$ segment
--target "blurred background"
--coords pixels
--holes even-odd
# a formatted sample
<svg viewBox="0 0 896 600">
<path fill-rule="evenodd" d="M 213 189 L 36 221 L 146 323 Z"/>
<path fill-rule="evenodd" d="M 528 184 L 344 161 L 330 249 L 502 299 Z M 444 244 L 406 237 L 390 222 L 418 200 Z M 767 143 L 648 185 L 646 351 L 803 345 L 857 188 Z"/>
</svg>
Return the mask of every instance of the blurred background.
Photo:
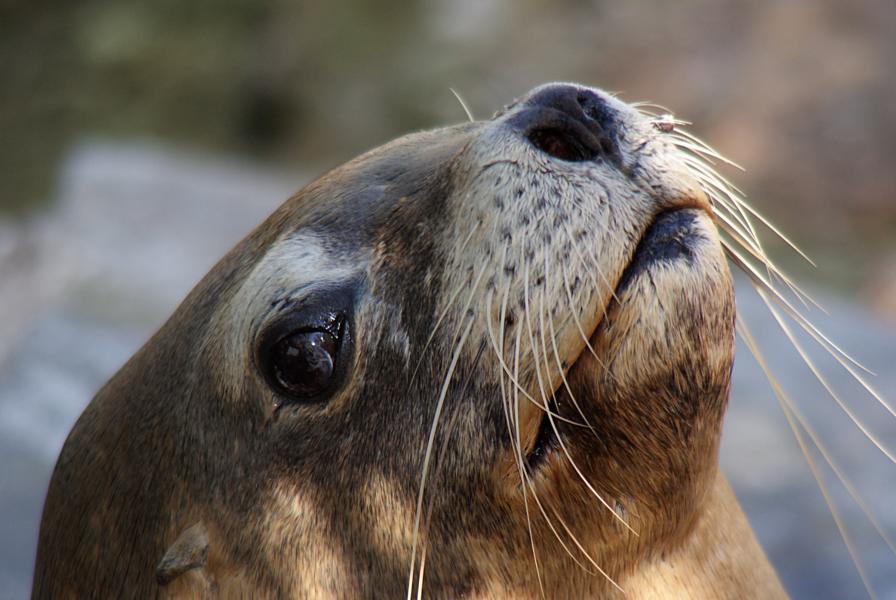
<svg viewBox="0 0 896 600">
<path fill-rule="evenodd" d="M 896 398 L 896 5 L 890 0 L 677 1 L 412 0 L 303 2 L 139 0 L 60 2 L 0 2 L 0 348 L 0 597 L 27 597 L 43 492 L 64 436 L 94 392 L 152 332 L 214 261 L 301 184 L 340 162 L 405 132 L 462 121 L 466 116 L 449 88 L 458 90 L 477 118 L 485 118 L 525 90 L 549 80 L 575 80 L 616 92 L 626 101 L 648 100 L 667 106 L 697 134 L 747 169 L 723 171 L 820 265 L 813 269 L 768 235 L 766 247 L 818 297 L 829 313 L 811 313 L 820 326 L 877 374 L 867 379 L 893 402 Z M 740 347 L 722 454 L 724 467 L 789 591 L 797 598 L 854 598 L 867 594 L 770 388 L 745 349 Z M 795 397 L 888 536 L 896 535 L 896 467 L 869 443 L 814 379 L 747 285 L 739 282 L 739 307 L 787 390 Z M 827 466 L 819 465 L 869 580 L 880 597 L 896 598 L 896 556 Z M 896 448 L 896 421 L 830 360 L 815 354 L 831 383 L 884 443 Z"/>
</svg>

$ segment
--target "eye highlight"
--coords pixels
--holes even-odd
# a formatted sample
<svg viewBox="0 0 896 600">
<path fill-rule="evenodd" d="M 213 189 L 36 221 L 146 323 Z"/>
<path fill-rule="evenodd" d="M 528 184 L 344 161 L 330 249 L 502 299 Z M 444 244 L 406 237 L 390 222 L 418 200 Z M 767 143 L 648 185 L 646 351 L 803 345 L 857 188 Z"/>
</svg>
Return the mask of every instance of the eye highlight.
<svg viewBox="0 0 896 600">
<path fill-rule="evenodd" d="M 281 388 L 297 398 L 314 398 L 327 388 L 333 376 L 340 342 L 339 337 L 326 330 L 311 330 L 292 333 L 276 342 L 270 350 L 269 358 L 272 377 Z"/>
</svg>

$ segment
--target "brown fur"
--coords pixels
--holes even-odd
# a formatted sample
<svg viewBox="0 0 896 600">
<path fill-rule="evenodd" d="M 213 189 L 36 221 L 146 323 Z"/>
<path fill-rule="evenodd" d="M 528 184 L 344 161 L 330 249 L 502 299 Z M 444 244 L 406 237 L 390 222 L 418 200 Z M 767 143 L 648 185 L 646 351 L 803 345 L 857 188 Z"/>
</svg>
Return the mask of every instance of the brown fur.
<svg viewBox="0 0 896 600">
<path fill-rule="evenodd" d="M 618 585 L 631 597 L 770 598 L 784 594 L 717 467 L 718 444 L 733 358 L 734 305 L 730 278 L 704 195 L 669 143 L 641 115 L 599 91 L 558 84 L 537 89 L 488 121 L 407 136 L 342 166 L 300 191 L 221 261 L 194 290 L 165 325 L 97 395 L 69 435 L 48 490 L 33 586 L 37 598 L 80 597 L 402 597 L 421 580 L 424 597 L 529 598 L 614 597 Z M 257 350 L 264 330 L 321 302 L 345 302 L 351 323 L 339 387 L 322 402 L 291 403 L 272 388 L 260 373 Z M 594 155 L 587 161 L 559 161 L 526 141 L 533 130 L 557 122 L 557 110 L 576 117 L 574 134 Z M 660 215 L 674 208 L 688 231 L 684 253 L 654 256 L 648 242 Z M 200 562 L 196 539 L 181 534 L 201 522 L 209 555 Z M 184 572 L 160 586 L 155 576 L 162 558 Z M 542 459 L 535 459 L 537 440 L 552 438 Z"/>
</svg>

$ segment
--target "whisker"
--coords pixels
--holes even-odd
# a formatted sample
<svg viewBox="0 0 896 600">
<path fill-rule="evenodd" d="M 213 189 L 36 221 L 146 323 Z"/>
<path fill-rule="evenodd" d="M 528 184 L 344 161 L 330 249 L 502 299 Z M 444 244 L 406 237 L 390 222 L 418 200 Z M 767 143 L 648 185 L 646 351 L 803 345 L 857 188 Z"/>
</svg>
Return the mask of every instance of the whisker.
<svg viewBox="0 0 896 600">
<path fill-rule="evenodd" d="M 674 117 L 672 110 L 662 105 L 653 102 L 645 101 L 629 102 L 629 105 L 633 107 L 646 116 L 650 118 L 661 117 L 670 117 L 674 120 L 676 124 L 691 125 L 692 123 Z M 647 109 L 648 108 L 658 109 L 658 113 Z"/>
<path fill-rule="evenodd" d="M 536 344 L 530 317 L 529 286 L 529 270 L 530 266 L 527 261 L 524 267 L 524 283 L 523 287 L 524 295 L 524 310 L 525 320 L 529 341 L 529 346 L 531 354 L 539 391 L 541 396 L 543 405 L 548 407 L 548 397 L 546 393 L 547 387 L 542 376 L 541 366 L 542 362 L 538 355 L 538 349 Z M 550 414 L 550 409 L 545 411 Z"/>
<path fill-rule="evenodd" d="M 550 413 L 548 412 L 547 417 L 561 448 L 570 464 L 579 477 L 588 489 L 610 512 L 620 523 L 636 536 L 638 536 L 637 532 L 604 500 L 602 496 L 593 486 L 584 475 L 569 452 Z M 540 296 L 542 300 L 539 312 L 541 323 L 541 340 L 545 358 L 547 361 L 546 336 L 544 324 L 544 293 Z M 570 397 L 584 419 L 588 422 L 575 400 L 574 396 L 562 372 L 562 366 L 559 361 L 559 355 L 557 365 L 560 369 L 563 380 Z M 592 432 L 596 433 L 589 423 Z M 545 368 L 550 368 L 546 363 Z"/>
<path fill-rule="evenodd" d="M 815 262 L 744 198 L 744 192 L 714 169 L 716 161 L 742 169 L 692 133 L 679 127 L 680 123 L 670 115 L 655 115 L 650 108 L 669 111 L 663 107 L 646 102 L 636 104 L 636 108 L 645 115 L 672 125 L 662 129 L 666 137 L 681 153 L 682 161 L 702 187 L 713 207 L 713 213 L 725 254 L 734 266 L 744 273 L 780 328 L 811 373 L 839 407 L 870 442 L 892 462 L 896 463 L 896 453 L 884 445 L 833 388 L 800 342 L 784 315 L 790 318 L 835 360 L 870 395 L 894 418 L 896 412 L 864 378 L 858 370 L 874 375 L 871 371 L 839 347 L 794 306 L 790 298 L 795 298 L 808 309 L 810 304 L 826 312 L 811 296 L 801 289 L 771 260 L 762 244 L 753 220 L 765 227 L 811 265 Z M 875 594 L 844 523 L 834 504 L 810 450 L 806 437 L 818 451 L 891 551 L 896 552 L 896 544 L 877 520 L 865 501 L 837 464 L 798 407 L 784 391 L 769 368 L 742 318 L 738 314 L 737 329 L 769 380 L 792 432 L 797 441 L 867 592 L 873 598 Z M 786 295 L 775 286 L 781 282 L 793 295 Z"/>
<path fill-rule="evenodd" d="M 503 351 L 503 332 L 500 339 L 501 341 L 500 346 L 497 342 L 494 332 L 491 316 L 491 310 L 486 310 L 486 326 L 490 341 L 495 351 L 495 355 L 503 371 L 510 378 L 516 389 L 520 391 L 524 396 L 528 400 L 544 412 L 550 412 L 550 408 L 546 402 L 540 403 L 532 396 L 528 393 L 519 381 L 517 374 L 511 374 L 509 367 L 506 363 Z M 508 289 L 505 293 L 505 297 L 502 303 L 501 322 L 502 332 L 503 330 L 506 314 L 506 308 Z M 580 426 L 584 425 L 556 414 L 557 418 L 571 425 Z M 493 298 L 492 292 L 489 290 L 486 300 L 486 306 L 490 308 Z M 502 265 L 506 254 L 506 247 L 505 252 L 502 258 Z"/>
<path fill-rule="evenodd" d="M 594 277 L 591 270 L 585 266 L 586 261 L 586 256 L 584 255 L 567 223 L 564 223 L 564 228 L 571 245 L 593 285 L 596 293 L 600 294 L 602 287 Z M 618 297 L 616 296 L 614 286 L 609 282 L 597 260 L 593 254 L 589 253 L 588 255 L 595 270 L 602 279 L 607 290 L 611 290 L 612 298 L 618 302 Z M 606 316 L 605 307 L 604 309 L 604 316 Z"/>
<path fill-rule="evenodd" d="M 513 399 L 507 398 L 512 403 L 514 414 L 518 416 L 515 422 L 515 427 L 510 425 L 511 418 L 508 412 L 508 406 L 504 405 L 504 413 L 508 420 L 508 431 L 510 431 L 510 444 L 514 451 L 514 461 L 520 476 L 520 484 L 523 490 L 523 506 L 526 511 L 526 527 L 529 532 L 529 543 L 532 548 L 532 560 L 535 564 L 535 576 L 538 580 L 538 588 L 541 592 L 541 597 L 545 599 L 544 584 L 541 577 L 541 570 L 538 564 L 538 553 L 535 547 L 535 537 L 532 532 L 532 517 L 529 510 L 529 492 L 525 479 L 525 463 L 521 448 L 519 426 L 519 397 L 518 388 L 513 388 Z M 513 351 L 514 356 L 513 363 L 514 374 L 519 374 L 520 358 L 520 339 L 521 329 L 517 328 Z M 504 378 L 501 376 L 501 387 L 504 388 Z"/>
<path fill-rule="evenodd" d="M 758 234 L 748 214 L 744 209 L 744 202 L 741 197 L 743 193 L 708 164 L 704 158 L 690 154 L 685 154 L 684 162 L 691 169 L 693 174 L 697 177 L 714 207 L 714 216 L 727 220 L 731 227 L 737 229 L 744 241 L 749 240 L 745 245 L 754 249 L 760 260 L 767 269 L 770 280 L 777 269 L 763 248 Z M 802 303 L 807 304 L 800 293 L 794 290 Z M 725 216 L 726 211 L 730 213 L 734 221 L 728 220 Z M 787 284 L 793 291 L 794 287 L 787 280 Z M 734 220 L 739 223 L 741 227 L 735 227 Z"/>
<path fill-rule="evenodd" d="M 580 407 L 568 382 L 556 343 L 556 334 L 552 318 L 548 318 L 548 322 L 551 332 L 552 349 L 558 371 L 564 386 L 573 404 L 582 418 L 584 422 L 593 433 L 597 435 L 595 430 Z M 544 346 L 545 331 L 544 312 L 544 300 L 545 294 L 541 294 L 541 304 L 540 315 L 542 335 L 542 344 L 545 355 L 547 354 L 547 350 Z M 545 267 L 544 276 L 547 281 L 550 277 L 549 262 L 547 259 L 547 253 L 544 253 L 545 263 Z"/>
<path fill-rule="evenodd" d="M 896 455 L 886 448 L 880 440 L 869 431 L 865 425 L 846 404 L 833 389 L 817 368 L 814 363 L 796 339 L 793 333 L 781 317 L 778 311 L 761 290 L 757 291 L 776 321 L 804 362 L 819 382 L 838 405 L 856 426 L 887 458 L 896 464 Z M 891 411 L 892 416 L 896 415 L 889 406 L 882 402 L 883 406 Z"/>
<path fill-rule="evenodd" d="M 530 266 L 527 261 L 524 268 L 524 310 L 529 340 L 529 345 L 533 360 L 537 380 L 543 403 L 547 405 L 547 398 L 546 389 L 541 371 L 541 361 L 539 357 L 532 327 L 529 297 L 529 284 L 528 275 Z M 573 560 L 581 567 L 590 573 L 572 554 L 560 538 L 558 533 L 552 524 L 535 492 L 530 476 L 526 472 L 525 477 L 533 492 L 533 497 L 558 540 Z M 584 549 L 554 509 L 554 515 L 575 544 L 593 566 L 611 582 L 614 586 L 619 587 L 596 563 Z M 551 411 L 545 413 L 551 418 Z"/>
<path fill-rule="evenodd" d="M 419 574 L 417 592 L 417 600 L 422 600 L 422 596 L 424 576 L 427 552 L 428 548 L 428 544 L 424 544 L 421 550 L 421 554 Z"/>
<path fill-rule="evenodd" d="M 438 457 L 434 464 L 438 467 L 444 464 L 446 454 L 451 434 L 455 429 L 461 414 L 461 410 L 454 410 L 446 426 L 445 426 Z M 460 399 L 465 398 L 472 384 L 475 373 L 480 363 L 486 344 L 484 339 L 480 344 L 475 356 L 460 388 Z M 435 498 L 431 495 L 424 520 L 425 542 L 428 538 L 428 528 L 431 521 Z M 423 587 L 423 570 L 428 544 L 423 544 L 422 549 L 418 588 L 418 600 Z"/>
<path fill-rule="evenodd" d="M 439 316 L 421 352 L 410 381 L 412 384 L 415 379 L 417 373 L 425 355 L 438 330 L 446 316 L 455 303 L 460 294 L 464 290 L 463 286 L 458 286 L 449 299 L 445 307 Z M 462 243 L 459 249 L 461 254 L 479 226 L 478 222 L 472 227 L 470 232 Z M 489 263 L 485 263 L 482 267 L 476 278 L 472 288 L 475 290 Z"/>
<path fill-rule="evenodd" d="M 564 542 L 559 532 L 556 528 L 538 496 L 533 482 L 528 474 L 524 472 L 524 476 L 527 487 L 529 487 L 536 505 L 558 542 L 573 562 L 589 575 L 595 575 L 595 572 L 586 567 L 573 553 Z M 590 561 L 609 581 L 618 588 L 618 585 L 592 561 Z M 570 532 L 562 520 L 552 508 L 554 515 L 564 528 L 569 536 Z M 586 558 L 590 558 L 586 553 Z"/>
<path fill-rule="evenodd" d="M 765 267 L 770 281 L 774 278 L 780 279 L 807 309 L 810 303 L 824 311 L 823 307 L 792 282 L 767 255 L 750 217 L 744 209 L 749 207 L 741 197 L 742 193 L 727 180 L 698 158 L 692 156 L 685 159 L 686 164 L 692 169 L 715 207 L 714 216 L 726 223 L 729 234 L 738 238 L 740 245 L 751 252 Z M 724 215 L 726 211 L 732 214 L 734 221 Z"/>
<path fill-rule="evenodd" d="M 474 318 L 470 318 L 457 344 L 450 363 L 437 401 L 436 408 L 425 451 L 421 477 L 420 489 L 418 493 L 416 512 L 412 543 L 411 569 L 409 576 L 407 599 L 410 600 L 412 594 L 414 574 L 416 563 L 416 551 L 419 533 L 421 514 L 426 481 L 429 469 L 431 456 L 437 427 L 443 408 L 448 389 L 455 369 L 468 335 L 472 329 L 474 322 Z"/>
<path fill-rule="evenodd" d="M 536 402 L 536 406 L 543 406 L 545 414 L 553 414 L 560 419 L 567 422 L 576 423 L 558 414 L 552 412 L 548 405 L 548 398 L 546 392 L 546 386 L 542 377 L 541 362 L 539 358 L 531 321 L 530 316 L 529 291 L 529 263 L 527 262 L 524 267 L 524 279 L 523 283 L 524 299 L 524 314 L 529 340 L 529 346 L 532 354 L 533 364 L 538 385 L 542 400 L 540 405 Z"/>
<path fill-rule="evenodd" d="M 746 171 L 742 166 L 732 161 L 685 130 L 681 129 L 677 129 L 669 135 L 674 145 L 679 148 L 691 152 L 693 156 L 714 166 L 716 160 L 741 171 Z M 739 188 L 731 184 L 732 191 L 740 192 Z"/>
<path fill-rule="evenodd" d="M 793 433 L 834 521 L 866 590 L 871 598 L 876 598 L 876 594 L 871 586 L 864 569 L 845 526 L 814 461 L 803 437 L 789 409 L 789 402 L 782 400 L 787 396 L 777 379 L 771 372 L 745 323 L 740 319 L 737 324 L 738 331 L 765 374 L 766 378 L 772 386 L 790 428 Z"/>
<path fill-rule="evenodd" d="M 731 237 L 733 241 L 755 258 L 761 261 L 766 261 L 765 264 L 767 272 L 774 273 L 776 277 L 784 282 L 790 290 L 801 302 L 807 309 L 809 304 L 811 304 L 826 314 L 827 312 L 824 307 L 798 286 L 770 260 L 756 254 L 756 250 L 743 242 L 739 233 L 729 228 L 727 223 L 723 222 L 715 222 L 724 234 Z M 737 248 L 732 246 L 723 236 L 719 236 L 726 251 L 736 252 Z"/>
<path fill-rule="evenodd" d="M 561 265 L 560 270 L 563 276 L 565 290 L 570 308 L 570 313 L 577 328 L 584 342 L 586 347 L 590 353 L 595 359 L 604 372 L 618 382 L 612 372 L 599 356 L 590 341 L 589 336 L 585 331 L 578 316 L 574 300 L 572 294 L 566 269 Z M 606 306 L 603 309 L 605 319 L 606 316 Z"/>
<path fill-rule="evenodd" d="M 552 509 L 554 513 L 554 516 L 561 525 L 566 533 L 581 553 L 598 572 L 621 593 L 625 594 L 624 589 L 610 577 L 608 573 L 598 565 L 582 545 L 577 538 L 566 524 L 564 520 L 558 515 L 556 510 Z M 586 572 L 593 575 L 594 573 L 585 568 L 582 564 L 576 561 Z"/>
<path fill-rule="evenodd" d="M 836 463 L 816 432 L 791 398 L 785 394 L 782 398 L 795 418 L 841 483 L 850 495 L 881 538 L 895 555 L 896 553 L 896 544 L 876 518 L 873 512 L 862 496 Z"/>
<path fill-rule="evenodd" d="M 756 218 L 766 227 L 773 232 L 773 233 L 813 267 L 817 267 L 816 263 L 806 254 L 792 241 L 778 229 L 771 222 L 748 203 L 737 197 L 737 194 L 729 194 L 728 197 L 735 201 L 738 205 L 742 207 Z"/>
<path fill-rule="evenodd" d="M 724 184 L 725 195 L 733 202 L 744 209 L 755 217 L 766 227 L 811 265 L 816 266 L 814 262 L 794 243 L 757 210 L 741 198 L 742 194 L 738 188 L 726 180 L 719 174 L 713 171 L 714 179 L 720 183 Z M 699 157 L 707 155 L 722 161 L 740 170 L 744 169 L 717 152 L 708 144 L 693 134 L 682 130 L 676 130 L 675 135 L 679 136 L 672 142 L 683 150 L 693 152 L 692 156 Z M 700 149 L 695 151 L 694 144 Z"/>
<path fill-rule="evenodd" d="M 748 237 L 749 235 L 742 227 L 742 226 L 722 211 L 716 209 L 713 216 L 717 218 L 716 225 L 733 238 L 738 245 L 746 250 L 756 259 L 763 263 L 766 268 L 775 268 L 774 264 L 767 256 L 762 248 L 756 244 Z"/>
<path fill-rule="evenodd" d="M 745 192 L 730 180 L 716 170 L 712 159 L 720 160 L 743 171 L 742 167 L 733 163 L 711 148 L 707 147 L 702 150 L 694 150 L 692 138 L 688 138 L 684 140 L 673 140 L 673 144 L 677 147 L 685 150 L 684 159 L 690 164 L 700 166 L 702 171 L 717 184 L 720 193 L 729 198 L 732 203 L 745 203 Z M 680 133 L 685 136 L 690 135 L 686 132 Z"/>
<path fill-rule="evenodd" d="M 718 207 L 719 204 L 733 208 L 732 212 L 736 213 L 738 219 L 750 233 L 750 237 L 757 246 L 761 247 L 759 236 L 741 203 L 739 193 L 732 184 L 704 162 L 701 158 L 685 154 L 684 159 L 685 163 L 698 177 L 705 190 Z M 712 189 L 706 191 L 707 186 Z"/>
<path fill-rule="evenodd" d="M 584 330 L 578 317 L 575 313 L 575 306 L 569 289 L 565 271 L 561 266 L 567 289 L 567 297 L 570 303 L 571 312 L 570 310 L 571 319 L 575 324 L 577 330 L 585 345 L 585 347 L 591 355 L 597 362 L 603 373 L 609 377 L 614 382 L 619 383 L 619 380 L 609 367 L 597 353 Z M 556 335 L 554 326 L 552 321 L 549 321 L 551 332 L 553 353 L 557 364 L 561 366 L 561 377 L 564 377 L 564 385 L 575 403 L 574 397 L 569 388 L 569 386 L 562 372 L 562 363 L 556 343 Z M 593 433 L 595 429 L 588 423 L 586 418 L 586 423 Z M 570 319 L 566 319 L 564 323 Z"/>
<path fill-rule="evenodd" d="M 702 148 L 701 154 L 706 154 L 721 161 L 726 164 L 741 171 L 746 171 L 743 167 L 715 150 L 713 147 L 692 133 L 682 129 L 674 131 L 676 135 L 683 136 L 689 141 Z"/>
<path fill-rule="evenodd" d="M 466 115 L 470 123 L 475 122 L 475 120 L 471 111 L 466 103 L 457 91 L 453 88 L 449 88 L 450 91 L 455 97 L 460 104 Z"/>
<path fill-rule="evenodd" d="M 519 399 L 518 388 L 514 388 L 513 400 L 514 404 L 513 409 L 514 429 L 516 433 L 515 456 L 524 489 L 524 499 L 526 492 L 526 488 L 530 492 L 535 503 L 549 528 L 563 549 L 573 561 L 577 565 L 584 571 L 593 575 L 594 573 L 579 561 L 564 542 L 538 496 L 537 491 L 525 467 L 525 459 L 522 453 L 522 441 L 520 437 L 521 431 L 519 419 Z M 518 327 L 514 351 L 514 370 L 518 375 L 522 331 Z M 535 544 L 532 536 L 531 521 L 529 521 L 530 540 L 532 544 L 533 553 L 535 557 Z M 539 581 L 541 584 L 541 578 L 539 574 Z"/>
<path fill-rule="evenodd" d="M 731 246 L 725 246 L 725 253 L 754 284 L 754 289 L 761 289 L 770 294 L 777 304 L 809 334 L 821 345 L 826 348 L 837 361 L 846 369 L 880 402 L 887 406 L 877 394 L 845 361 L 849 362 L 869 374 L 874 375 L 874 373 L 853 358 L 835 344 L 807 319 L 769 282 L 756 270 L 754 266 Z"/>
<path fill-rule="evenodd" d="M 551 411 L 549 406 L 545 403 L 541 403 L 530 394 L 526 390 L 519 381 L 516 374 L 512 373 L 504 358 L 500 352 L 500 348 L 497 342 L 494 331 L 493 325 L 490 315 L 487 318 L 487 332 L 489 336 L 489 340 L 495 352 L 495 356 L 498 360 L 503 372 L 505 373 L 514 385 L 514 388 L 521 393 L 530 402 L 544 412 L 552 412 L 557 419 L 571 425 L 584 427 L 586 425 L 567 418 Z"/>
</svg>

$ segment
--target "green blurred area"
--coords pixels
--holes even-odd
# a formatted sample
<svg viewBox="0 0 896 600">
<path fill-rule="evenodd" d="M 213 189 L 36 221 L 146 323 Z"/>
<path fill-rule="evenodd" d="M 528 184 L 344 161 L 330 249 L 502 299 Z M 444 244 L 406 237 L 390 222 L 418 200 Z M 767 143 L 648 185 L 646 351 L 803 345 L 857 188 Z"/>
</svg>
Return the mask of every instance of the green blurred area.
<svg viewBox="0 0 896 600">
<path fill-rule="evenodd" d="M 410 130 L 457 122 L 465 116 L 448 88 L 457 88 L 481 118 L 532 86 L 548 80 L 576 80 L 620 92 L 624 100 L 652 100 L 675 109 L 699 135 L 745 166 L 747 174 L 725 172 L 741 183 L 755 203 L 819 255 L 844 263 L 829 277 L 851 287 L 879 259 L 893 261 L 896 228 L 896 4 L 890 0 L 793 0 L 746 3 L 733 0 L 550 2 L 499 0 L 433 0 L 296 2 L 139 0 L 62 2 L 0 2 L 0 177 L 0 215 L 24 215 L 52 201 L 60 162 L 73 143 L 86 136 L 148 138 L 209 151 L 253 157 L 287 168 L 323 169 Z"/>
<path fill-rule="evenodd" d="M 365 64 L 394 65 L 394 57 L 414 26 L 416 2 L 394 2 L 386 12 L 372 3 L 332 3 L 325 10 L 309 5 L 231 0 L 224 2 L 139 1 L 58 3 L 52 6 L 24 3 L 6 6 L 0 19 L 0 61 L 3 65 L 0 167 L 6 181 L 0 201 L 2 211 L 20 212 L 49 199 L 60 156 L 79 135 L 146 136 L 227 152 L 241 152 L 273 159 L 311 157 L 317 160 L 340 150 L 352 135 L 332 135 L 328 106 L 339 106 L 340 80 L 366 78 Z M 388 78 L 372 84 L 379 101 L 409 126 L 422 123 L 409 99 L 404 107 L 399 72 L 380 69 Z"/>
</svg>

